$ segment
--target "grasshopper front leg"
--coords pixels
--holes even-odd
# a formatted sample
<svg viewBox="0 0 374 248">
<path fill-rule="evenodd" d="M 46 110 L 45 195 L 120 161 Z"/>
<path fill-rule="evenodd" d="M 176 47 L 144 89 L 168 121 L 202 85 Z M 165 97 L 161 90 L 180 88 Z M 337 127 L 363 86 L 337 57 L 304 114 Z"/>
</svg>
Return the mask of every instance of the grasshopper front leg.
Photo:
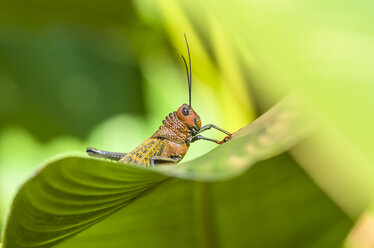
<svg viewBox="0 0 374 248">
<path fill-rule="evenodd" d="M 200 128 L 201 129 L 197 132 L 200 133 L 210 129 L 211 128 L 213 128 L 222 132 L 226 134 L 231 137 L 231 133 L 220 128 L 212 124 L 207 124 L 209 125 L 206 125 Z"/>
<path fill-rule="evenodd" d="M 213 142 L 219 144 L 221 144 L 221 141 L 213 139 L 207 138 L 201 135 L 198 135 L 191 137 L 188 139 L 188 143 L 192 143 L 198 140 L 205 140 Z"/>
<path fill-rule="evenodd" d="M 222 140 L 217 140 L 204 137 L 200 135 L 196 135 L 192 137 L 189 138 L 187 142 L 190 143 L 194 142 L 198 140 L 205 140 L 213 142 L 218 144 L 222 144 L 231 139 L 232 134 L 231 133 L 220 128 L 212 124 L 209 124 L 204 126 L 196 133 L 200 133 L 210 129 L 213 128 L 227 134 L 227 136 Z"/>
</svg>

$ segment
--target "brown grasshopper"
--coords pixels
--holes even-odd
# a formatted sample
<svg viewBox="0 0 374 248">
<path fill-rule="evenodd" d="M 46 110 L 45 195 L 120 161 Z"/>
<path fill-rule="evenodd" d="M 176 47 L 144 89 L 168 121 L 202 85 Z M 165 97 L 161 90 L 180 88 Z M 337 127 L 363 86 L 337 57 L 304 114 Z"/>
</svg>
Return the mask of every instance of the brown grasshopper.
<svg viewBox="0 0 374 248">
<path fill-rule="evenodd" d="M 185 36 L 189 59 L 189 71 L 185 58 L 182 56 L 186 69 L 189 88 L 189 104 L 184 104 L 178 108 L 178 110 L 166 116 L 158 130 L 149 138 L 129 153 L 125 153 L 109 152 L 96 149 L 96 148 L 89 147 L 85 150 L 90 156 L 114 160 L 126 164 L 151 166 L 162 163 L 177 163 L 182 160 L 188 149 L 190 144 L 198 140 L 205 140 L 221 144 L 231 139 L 231 133 L 228 132 L 214 125 L 210 124 L 201 127 L 201 121 L 199 115 L 192 109 L 191 102 L 191 86 L 192 82 L 191 63 L 190 53 L 186 35 Z M 221 141 L 204 137 L 199 134 L 211 128 L 214 128 L 228 135 Z"/>
</svg>

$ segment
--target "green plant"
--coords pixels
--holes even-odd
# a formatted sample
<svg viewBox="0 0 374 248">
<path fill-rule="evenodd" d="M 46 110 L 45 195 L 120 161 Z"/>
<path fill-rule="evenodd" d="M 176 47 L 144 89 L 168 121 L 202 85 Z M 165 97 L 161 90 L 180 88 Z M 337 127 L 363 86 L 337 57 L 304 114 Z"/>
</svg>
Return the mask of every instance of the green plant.
<svg viewBox="0 0 374 248">
<path fill-rule="evenodd" d="M 193 246 L 206 247 L 237 247 L 248 245 L 255 247 L 333 247 L 344 239 L 352 223 L 345 213 L 319 188 L 288 154 L 284 153 L 313 129 L 314 124 L 302 114 L 305 110 L 295 98 L 289 97 L 278 104 L 254 122 L 235 133 L 232 140 L 197 159 L 180 165 L 145 168 L 131 166 L 83 157 L 67 156 L 49 162 L 23 185 L 14 200 L 3 237 L 4 247 L 48 247 L 61 243 L 62 247 L 176 247 L 189 247 Z"/>
</svg>

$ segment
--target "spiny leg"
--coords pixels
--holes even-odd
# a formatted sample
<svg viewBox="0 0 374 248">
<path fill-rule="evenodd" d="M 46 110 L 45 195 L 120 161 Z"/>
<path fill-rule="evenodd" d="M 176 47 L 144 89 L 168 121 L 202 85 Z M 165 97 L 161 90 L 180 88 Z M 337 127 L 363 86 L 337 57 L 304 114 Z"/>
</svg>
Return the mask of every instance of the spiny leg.
<svg viewBox="0 0 374 248">
<path fill-rule="evenodd" d="M 168 163 L 177 163 L 182 159 L 178 158 L 172 158 L 168 157 L 156 156 L 155 155 L 151 157 L 150 161 L 150 165 L 153 166 L 155 165 L 155 161 L 158 161 Z"/>
<path fill-rule="evenodd" d="M 86 151 L 90 156 L 98 158 L 110 159 L 112 160 L 119 161 L 122 157 L 126 155 L 126 153 L 109 152 L 100 150 L 92 147 L 88 147 L 87 149 L 86 147 Z"/>
<path fill-rule="evenodd" d="M 208 138 L 202 137 L 204 136 L 199 135 L 192 137 L 191 143 L 192 142 L 193 142 L 200 139 L 206 140 L 214 142 L 218 144 L 222 144 L 231 139 L 232 134 L 231 133 L 216 126 L 212 124 L 209 124 L 204 126 L 197 132 L 200 133 L 210 129 L 211 128 L 213 128 L 222 132 L 228 135 L 224 138 L 224 139 L 220 141 Z M 199 137 L 199 138 L 196 137 L 200 136 Z"/>
<path fill-rule="evenodd" d="M 222 144 L 222 141 L 217 140 L 204 137 L 200 135 L 195 135 L 197 136 L 190 137 L 188 141 L 190 143 L 192 143 L 198 140 L 205 140 L 213 142 L 218 144 Z"/>
<path fill-rule="evenodd" d="M 211 128 L 213 128 L 222 132 L 228 135 L 229 136 L 231 136 L 231 133 L 220 128 L 212 124 L 207 124 L 209 125 L 206 125 L 200 128 L 201 129 L 197 132 L 200 133 L 204 131 L 209 130 Z"/>
</svg>

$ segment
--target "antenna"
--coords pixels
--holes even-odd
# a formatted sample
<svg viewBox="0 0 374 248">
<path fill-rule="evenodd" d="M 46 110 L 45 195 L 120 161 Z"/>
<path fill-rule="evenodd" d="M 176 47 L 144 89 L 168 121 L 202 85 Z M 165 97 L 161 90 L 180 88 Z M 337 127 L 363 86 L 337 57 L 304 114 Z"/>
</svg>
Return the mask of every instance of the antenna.
<svg viewBox="0 0 374 248">
<path fill-rule="evenodd" d="M 189 88 L 189 106 L 191 106 L 191 93 L 192 77 L 191 60 L 190 52 L 188 43 L 187 38 L 185 32 L 184 35 L 187 47 L 189 60 L 189 70 L 188 70 L 186 61 L 184 57 L 183 56 L 182 54 L 182 58 L 183 58 L 186 68 L 187 72 L 187 76 Z"/>
<path fill-rule="evenodd" d="M 190 79 L 189 75 L 189 71 L 188 68 L 187 63 L 183 55 L 181 55 L 185 65 L 187 76 L 188 83 L 190 86 L 189 77 Z"/>
</svg>

